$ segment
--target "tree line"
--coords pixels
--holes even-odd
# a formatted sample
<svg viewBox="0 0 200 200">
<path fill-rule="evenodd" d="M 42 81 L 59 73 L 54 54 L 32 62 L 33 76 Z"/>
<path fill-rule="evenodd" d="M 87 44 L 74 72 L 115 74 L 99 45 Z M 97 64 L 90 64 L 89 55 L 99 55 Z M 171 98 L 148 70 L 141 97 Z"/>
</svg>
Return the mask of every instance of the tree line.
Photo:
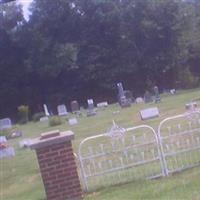
<svg viewBox="0 0 200 200">
<path fill-rule="evenodd" d="M 40 111 L 42 104 L 46 103 L 52 107 L 62 103 L 66 104 L 75 99 L 82 103 L 88 98 L 93 98 L 97 101 L 105 100 L 116 101 L 116 83 L 120 81 L 124 84 L 125 88 L 131 90 L 135 96 L 144 94 L 145 90 L 150 90 L 155 83 L 160 89 L 177 88 L 191 88 L 199 85 L 200 67 L 200 0 L 194 0 L 70 0 L 34 0 L 30 7 L 31 16 L 25 21 L 21 6 L 14 2 L 0 5 L 0 117 L 14 116 L 19 105 L 29 105 L 32 113 Z"/>
</svg>

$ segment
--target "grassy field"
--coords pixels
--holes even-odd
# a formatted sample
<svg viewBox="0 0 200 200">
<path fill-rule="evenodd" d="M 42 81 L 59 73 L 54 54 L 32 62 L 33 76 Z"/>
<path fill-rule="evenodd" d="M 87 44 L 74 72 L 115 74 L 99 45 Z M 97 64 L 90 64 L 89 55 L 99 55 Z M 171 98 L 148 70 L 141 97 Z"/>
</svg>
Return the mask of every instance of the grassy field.
<svg viewBox="0 0 200 200">
<path fill-rule="evenodd" d="M 75 134 L 75 139 L 73 142 L 74 151 L 76 152 L 81 141 L 86 137 L 102 133 L 108 130 L 112 123 L 113 118 L 121 127 L 130 127 L 145 123 L 155 128 L 157 128 L 160 121 L 167 117 L 182 113 L 185 111 L 184 106 L 187 102 L 200 97 L 200 90 L 191 90 L 189 91 L 183 91 L 174 96 L 163 96 L 161 103 L 157 104 L 161 114 L 159 118 L 153 119 L 144 122 L 140 121 L 139 110 L 147 107 L 156 106 L 153 104 L 135 104 L 130 108 L 122 109 L 116 104 L 110 105 L 107 109 L 98 112 L 96 116 L 88 118 L 89 117 L 80 117 L 78 125 L 71 127 L 66 123 L 56 127 L 50 128 L 46 122 L 29 123 L 20 127 L 23 133 L 23 138 L 34 138 L 38 136 L 43 132 L 55 129 L 64 130 L 72 130 Z M 85 195 L 85 200 L 100 200 L 143 199 L 200 199 L 199 189 L 200 185 L 200 168 L 194 168 L 179 174 L 177 174 L 168 178 L 155 180 L 131 182 L 131 183 L 99 190 L 97 192 Z M 16 155 L 14 158 L 0 160 L 0 200 L 44 200 L 45 196 L 36 158 L 35 152 L 28 149 L 20 149 L 18 143 L 22 138 L 9 140 L 10 145 L 15 147 Z M 121 113 L 113 115 L 113 112 L 119 110 Z"/>
</svg>

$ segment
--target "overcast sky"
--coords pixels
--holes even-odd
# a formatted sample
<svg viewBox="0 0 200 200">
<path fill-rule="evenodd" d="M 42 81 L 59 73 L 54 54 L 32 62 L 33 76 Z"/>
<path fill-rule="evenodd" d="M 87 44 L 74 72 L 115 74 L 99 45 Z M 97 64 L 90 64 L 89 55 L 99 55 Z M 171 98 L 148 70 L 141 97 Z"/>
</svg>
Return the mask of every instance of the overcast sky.
<svg viewBox="0 0 200 200">
<path fill-rule="evenodd" d="M 24 18 L 25 17 L 27 19 L 28 19 L 29 13 L 28 8 L 30 4 L 33 0 L 19 0 L 17 1 L 23 5 Z"/>
</svg>

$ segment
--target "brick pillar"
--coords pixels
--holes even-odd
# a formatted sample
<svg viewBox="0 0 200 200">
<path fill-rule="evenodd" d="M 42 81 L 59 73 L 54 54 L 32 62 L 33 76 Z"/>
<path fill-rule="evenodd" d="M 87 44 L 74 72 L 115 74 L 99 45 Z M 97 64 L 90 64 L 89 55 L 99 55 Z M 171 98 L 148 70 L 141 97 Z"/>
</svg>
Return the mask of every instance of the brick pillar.
<svg viewBox="0 0 200 200">
<path fill-rule="evenodd" d="M 82 192 L 78 175 L 75 160 L 73 153 L 72 147 L 71 140 L 74 139 L 74 135 L 71 131 L 63 132 L 53 131 L 42 134 L 40 138 L 34 139 L 31 145 L 31 148 L 36 150 L 38 161 L 40 168 L 42 178 L 47 196 L 47 200 L 78 200 L 82 199 Z"/>
</svg>

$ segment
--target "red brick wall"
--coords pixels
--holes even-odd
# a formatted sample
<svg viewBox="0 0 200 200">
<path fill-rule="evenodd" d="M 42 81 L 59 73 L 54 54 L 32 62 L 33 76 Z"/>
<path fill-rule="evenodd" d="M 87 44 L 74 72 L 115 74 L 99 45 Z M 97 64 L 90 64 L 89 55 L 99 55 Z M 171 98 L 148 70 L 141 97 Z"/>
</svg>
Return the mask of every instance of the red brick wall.
<svg viewBox="0 0 200 200">
<path fill-rule="evenodd" d="M 44 185 L 47 197 L 48 200 L 75 200 L 82 199 L 82 192 L 76 166 L 75 159 L 73 153 L 71 141 L 66 142 L 58 144 L 54 144 L 50 146 L 42 148 L 36 150 L 39 164 Z"/>
</svg>

